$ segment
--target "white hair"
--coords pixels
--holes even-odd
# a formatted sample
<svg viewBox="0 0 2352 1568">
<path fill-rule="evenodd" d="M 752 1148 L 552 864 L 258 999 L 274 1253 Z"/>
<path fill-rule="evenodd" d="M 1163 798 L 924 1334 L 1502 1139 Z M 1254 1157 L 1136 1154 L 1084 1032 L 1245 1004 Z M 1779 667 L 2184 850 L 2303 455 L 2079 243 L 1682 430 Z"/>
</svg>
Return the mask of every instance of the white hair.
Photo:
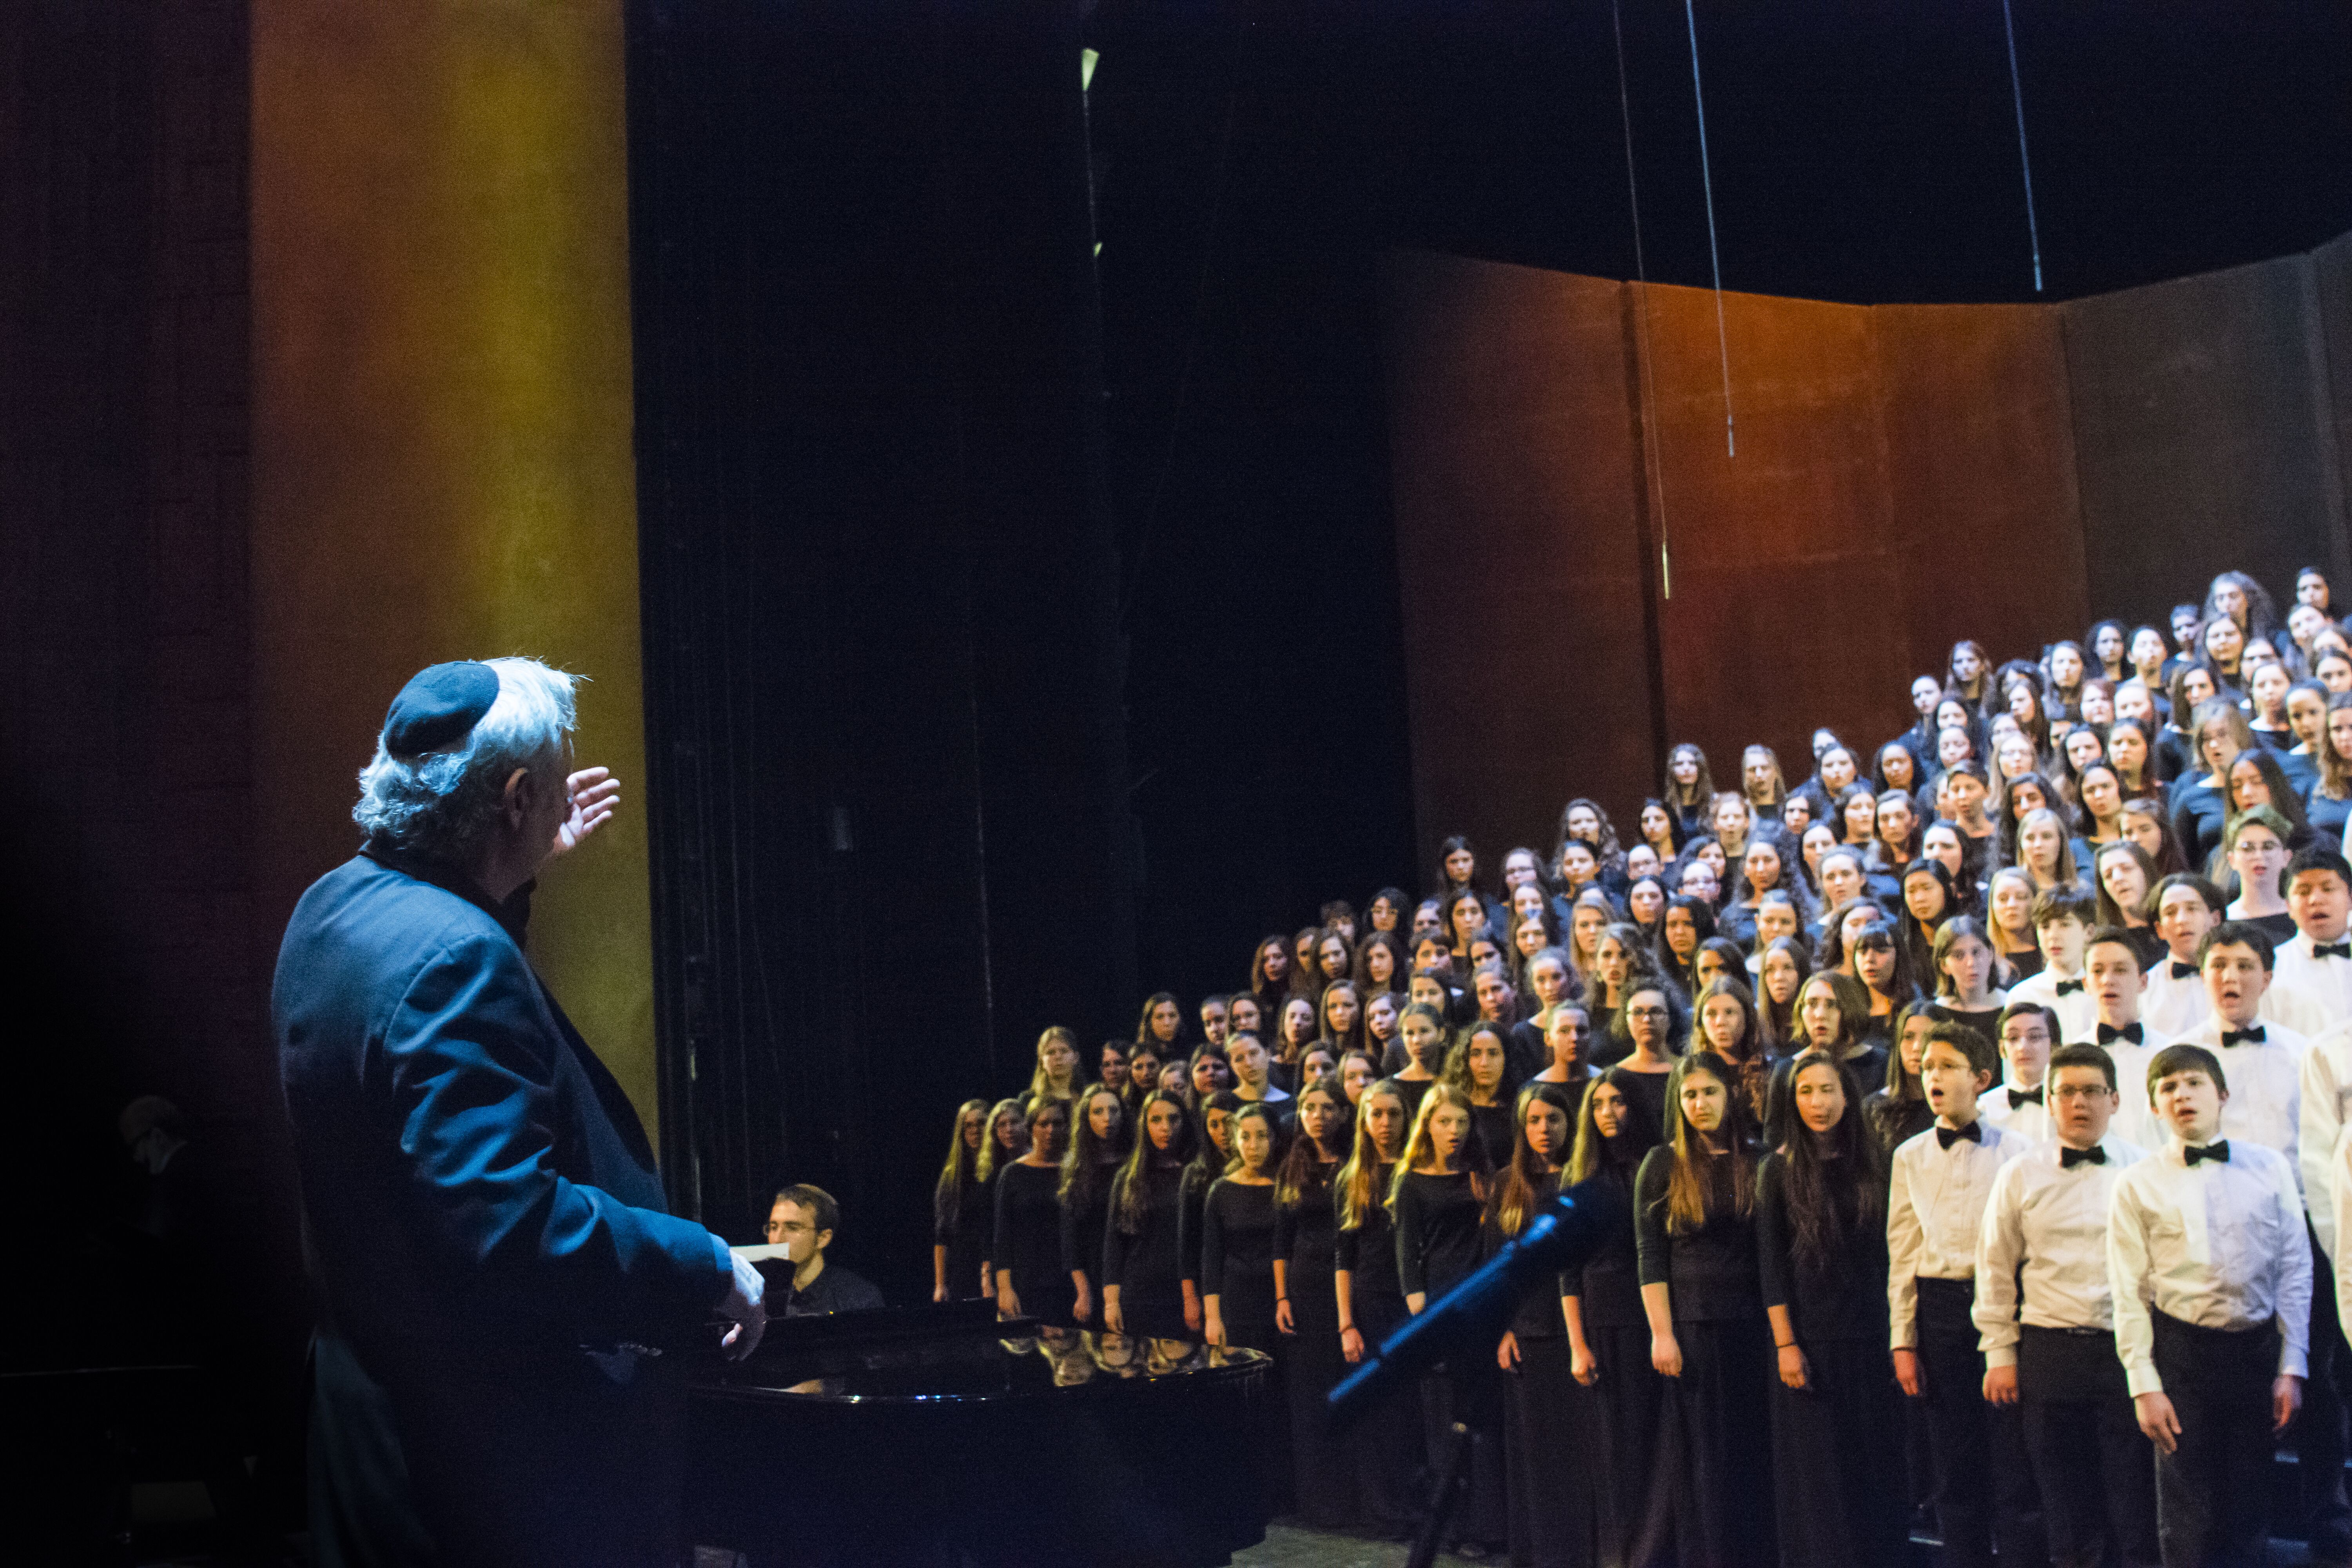
<svg viewBox="0 0 2352 1568">
<path fill-rule="evenodd" d="M 359 773 L 361 795 L 352 817 L 370 837 L 445 864 L 467 866 L 480 853 L 497 820 L 506 779 L 519 767 L 540 776 L 559 766 L 576 721 L 575 677 L 534 659 L 512 657 L 485 661 L 499 678 L 499 694 L 460 745 L 409 759 L 391 756 L 380 738 L 373 759 Z"/>
</svg>

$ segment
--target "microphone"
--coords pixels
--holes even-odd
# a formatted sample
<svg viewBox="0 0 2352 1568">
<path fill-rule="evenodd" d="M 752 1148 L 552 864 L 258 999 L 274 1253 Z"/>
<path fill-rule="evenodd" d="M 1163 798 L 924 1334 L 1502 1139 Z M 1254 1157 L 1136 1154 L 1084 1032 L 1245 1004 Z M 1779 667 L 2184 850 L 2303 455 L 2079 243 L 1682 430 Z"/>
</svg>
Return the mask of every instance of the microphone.
<svg viewBox="0 0 2352 1568">
<path fill-rule="evenodd" d="M 1521 1233 L 1457 1286 L 1401 1327 L 1378 1347 L 1376 1353 L 1331 1390 L 1326 1408 L 1334 1425 L 1344 1426 L 1360 1415 L 1386 1388 L 1424 1372 L 1450 1355 L 1466 1350 L 1488 1354 L 1529 1283 L 1541 1275 L 1581 1268 L 1622 1219 L 1625 1198 L 1613 1184 L 1594 1179 L 1563 1193 L 1531 1216 Z"/>
</svg>

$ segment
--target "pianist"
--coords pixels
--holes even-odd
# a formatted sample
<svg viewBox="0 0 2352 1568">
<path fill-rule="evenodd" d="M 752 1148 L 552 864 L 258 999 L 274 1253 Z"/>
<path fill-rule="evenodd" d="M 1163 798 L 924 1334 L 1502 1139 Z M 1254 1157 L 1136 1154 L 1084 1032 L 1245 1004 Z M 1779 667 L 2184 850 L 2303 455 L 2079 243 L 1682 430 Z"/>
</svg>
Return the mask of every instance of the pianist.
<svg viewBox="0 0 2352 1568">
<path fill-rule="evenodd" d="M 521 946 L 530 889 L 550 854 L 576 841 L 609 806 L 610 785 L 568 774 L 573 679 L 529 659 L 433 666 L 404 687 L 389 711 L 353 816 L 368 836 L 361 853 L 312 885 L 291 917 L 276 973 L 272 1019 L 300 1181 L 306 1247 L 318 1300 L 309 1491 L 315 1558 L 321 1565 L 435 1563 L 441 1568 L 638 1568 L 671 1561 L 682 1494 L 682 1355 L 716 1316 L 734 1353 L 748 1354 L 765 1323 L 762 1281 L 702 1226 L 668 1215 L 644 1131 L 628 1100 L 534 974 Z"/>
<path fill-rule="evenodd" d="M 794 1270 L 779 1316 L 798 1317 L 879 1308 L 885 1303 L 874 1285 L 844 1268 L 827 1263 L 825 1256 L 840 1219 L 837 1202 L 824 1189 L 798 1184 L 776 1193 L 765 1230 L 770 1245 L 782 1247 Z"/>
</svg>

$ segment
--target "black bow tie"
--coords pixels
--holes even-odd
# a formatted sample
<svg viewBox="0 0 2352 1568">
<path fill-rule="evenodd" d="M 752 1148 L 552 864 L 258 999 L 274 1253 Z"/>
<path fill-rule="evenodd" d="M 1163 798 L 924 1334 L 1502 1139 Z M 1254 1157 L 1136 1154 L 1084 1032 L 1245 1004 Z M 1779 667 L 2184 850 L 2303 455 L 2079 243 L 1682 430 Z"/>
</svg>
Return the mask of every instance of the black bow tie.
<svg viewBox="0 0 2352 1568">
<path fill-rule="evenodd" d="M 2315 958 L 2336 958 L 2352 960 L 2352 939 L 2347 941 L 2331 944 L 2314 943 L 2313 953 Z"/>
<path fill-rule="evenodd" d="M 2227 1163 L 2230 1159 L 2230 1148 L 2227 1140 L 2220 1140 L 2210 1145 L 2202 1146 L 2185 1146 L 2184 1159 L 2187 1165 L 2192 1167 L 2208 1159 Z"/>
<path fill-rule="evenodd" d="M 2084 981 L 2077 979 L 2070 981 L 2058 981 L 2055 986 L 2056 995 L 2063 997 L 2069 994 L 2082 993 L 2084 988 Z"/>
<path fill-rule="evenodd" d="M 2246 1043 L 2261 1044 L 2266 1042 L 2265 1028 L 2262 1026 L 2254 1026 L 2240 1030 L 2223 1030 L 2220 1037 L 2220 1043 L 2225 1048 Z"/>
<path fill-rule="evenodd" d="M 2185 979 L 2196 975 L 2199 970 L 2195 964 L 2184 963 L 2176 960 L 2169 963 L 2170 977 L 2176 979 Z"/>
<path fill-rule="evenodd" d="M 2083 1150 L 2062 1146 L 2060 1152 L 2062 1170 L 2070 1169 L 2079 1163 L 2087 1163 L 2104 1165 L 2107 1159 L 2106 1152 L 2101 1147 L 2096 1146 Z"/>
<path fill-rule="evenodd" d="M 2007 1091 L 2011 1107 L 2013 1111 L 2027 1103 L 2044 1104 L 2044 1088 L 2038 1087 L 2030 1090 L 2021 1089 L 2011 1087 Z"/>
<path fill-rule="evenodd" d="M 2144 1043 L 2144 1026 L 2138 1022 L 2118 1027 L 2101 1023 L 2096 1027 L 2096 1043 L 2105 1047 L 2120 1038 L 2137 1046 Z"/>
<path fill-rule="evenodd" d="M 1982 1130 L 1980 1124 L 1973 1121 L 1965 1126 L 1956 1129 L 1938 1126 L 1936 1131 L 1939 1147 L 1948 1151 L 1957 1141 L 1965 1140 L 1981 1144 Z"/>
</svg>

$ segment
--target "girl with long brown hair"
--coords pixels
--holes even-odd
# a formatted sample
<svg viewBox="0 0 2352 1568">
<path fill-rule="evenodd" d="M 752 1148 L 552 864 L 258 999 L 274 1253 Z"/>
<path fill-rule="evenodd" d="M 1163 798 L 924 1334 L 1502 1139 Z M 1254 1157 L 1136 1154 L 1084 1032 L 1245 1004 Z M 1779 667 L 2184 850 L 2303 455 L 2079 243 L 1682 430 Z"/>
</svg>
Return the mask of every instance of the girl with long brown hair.
<svg viewBox="0 0 2352 1568">
<path fill-rule="evenodd" d="M 1755 1158 L 1731 1068 L 1709 1052 L 1677 1059 L 1668 1082 L 1667 1141 L 1646 1155 L 1636 1181 L 1634 1213 L 1643 1301 L 1651 1331 L 1651 1362 L 1669 1384 L 1660 1444 L 1662 1490 L 1652 1498 L 1651 1522 L 1662 1542 L 1670 1531 L 1682 1560 L 1716 1565 L 1770 1563 L 1769 1468 L 1756 1464 L 1752 1441 L 1768 1418 L 1764 1394 L 1771 1353 L 1758 1282 L 1754 1226 Z"/>
<path fill-rule="evenodd" d="M 1135 1121 L 1139 1131 L 1110 1185 L 1103 1275 L 1103 1321 L 1107 1331 L 1146 1339 L 1181 1341 L 1192 1338 L 1181 1285 L 1181 1213 L 1184 1171 L 1195 1152 L 1195 1129 L 1191 1112 L 1179 1096 L 1154 1089 L 1143 1098 Z"/>
<path fill-rule="evenodd" d="M 1069 1102 L 1049 1096 L 1036 1096 L 1028 1100 L 1023 1114 L 1027 1127 L 1026 1147 L 1018 1159 L 1002 1168 L 995 1179 L 993 1233 L 989 1257 L 993 1271 L 1000 1313 L 1006 1318 L 1027 1316 L 1050 1328 L 1074 1328 L 1075 1284 L 1066 1265 L 1062 1243 L 1061 1159 L 1069 1124 Z"/>
<path fill-rule="evenodd" d="M 1756 1229 L 1759 1278 L 1775 1349 L 1777 1381 L 1771 1399 L 1771 1443 L 1781 1562 L 1859 1567 L 1898 1561 L 1906 1547 L 1906 1504 L 1883 1459 L 1890 1436 L 1901 1425 L 1888 1348 L 1885 1163 L 1863 1112 L 1856 1079 L 1834 1056 L 1809 1049 L 1795 1059 L 1790 1072 L 1790 1122 L 1784 1143 L 1765 1156 L 1759 1170 Z"/>
<path fill-rule="evenodd" d="M 1399 1274 L 1409 1310 L 1417 1314 L 1467 1277 L 1479 1264 L 1484 1210 L 1496 1184 L 1486 1146 L 1476 1133 L 1469 1094 L 1442 1080 L 1432 1087 L 1422 1101 L 1388 1201 L 1396 1223 Z M 1423 1384 L 1424 1426 L 1435 1454 L 1456 1421 L 1470 1430 L 1469 1493 L 1453 1518 L 1453 1539 L 1494 1551 L 1505 1543 L 1507 1531 L 1499 1448 L 1500 1392 L 1493 1363 L 1485 1354 L 1467 1354 L 1448 1360 L 1444 1372 Z"/>
<path fill-rule="evenodd" d="M 1091 1326 L 1096 1320 L 1097 1294 L 1104 1276 L 1103 1258 L 1111 1179 L 1129 1152 L 1131 1127 L 1124 1101 L 1114 1089 L 1097 1082 L 1081 1094 L 1072 1112 L 1073 1133 L 1062 1162 L 1058 1197 L 1061 1204 L 1065 1263 L 1076 1289 L 1073 1314 L 1078 1324 Z"/>
<path fill-rule="evenodd" d="M 1334 1177 L 1336 1235 L 1334 1288 L 1341 1356 L 1349 1363 L 1359 1363 L 1409 1316 L 1399 1278 L 1393 1221 L 1384 1201 L 1407 1141 L 1411 1117 L 1405 1098 L 1391 1079 L 1370 1084 L 1357 1105 L 1350 1155 Z M 1386 1534 L 1402 1531 L 1418 1510 L 1412 1483 L 1424 1457 L 1416 1401 L 1407 1390 L 1393 1390 L 1360 1417 L 1354 1450 L 1358 1494 L 1367 1525 Z"/>
<path fill-rule="evenodd" d="M 1352 1131 L 1348 1102 L 1334 1076 L 1310 1080 L 1296 1098 L 1296 1134 L 1276 1176 L 1273 1264 L 1276 1328 L 1284 1337 L 1292 1458 L 1298 1512 L 1310 1524 L 1324 1528 L 1352 1526 L 1358 1515 L 1356 1478 L 1345 1440 L 1333 1433 L 1325 1406 L 1327 1394 L 1345 1375 L 1349 1365 L 1341 1351 L 1335 1282 L 1337 1234 L 1335 1180 L 1349 1147 Z"/>
<path fill-rule="evenodd" d="M 984 1294 L 985 1255 L 993 1217 L 985 1202 L 986 1191 L 978 1173 L 987 1146 L 990 1107 L 985 1099 L 973 1099 L 959 1107 L 948 1157 L 935 1183 L 933 1203 L 933 1301 L 940 1302 Z"/>
<path fill-rule="evenodd" d="M 1504 1448 L 1512 1558 L 1545 1565 L 1582 1561 L 1580 1546 L 1590 1533 L 1574 1488 L 1560 1482 L 1577 1465 L 1580 1436 L 1577 1405 L 1583 1392 L 1574 1378 L 1558 1276 L 1548 1271 L 1524 1294 L 1496 1352 L 1505 1391 Z M 1522 1234 L 1531 1217 L 1556 1195 L 1572 1146 L 1574 1109 L 1570 1091 L 1565 1086 L 1538 1081 L 1520 1090 L 1512 1108 L 1516 1141 L 1488 1210 L 1486 1236 L 1488 1255 Z"/>
</svg>

